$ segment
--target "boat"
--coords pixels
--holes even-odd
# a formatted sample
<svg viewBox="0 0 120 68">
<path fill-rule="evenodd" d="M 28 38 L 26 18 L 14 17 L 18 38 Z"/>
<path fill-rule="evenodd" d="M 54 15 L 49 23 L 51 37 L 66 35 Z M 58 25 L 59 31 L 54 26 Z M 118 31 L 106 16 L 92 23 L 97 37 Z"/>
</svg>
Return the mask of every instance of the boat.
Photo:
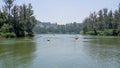
<svg viewBox="0 0 120 68">
<path fill-rule="evenodd" d="M 76 40 L 78 40 L 80 38 L 76 36 L 75 39 Z"/>
</svg>

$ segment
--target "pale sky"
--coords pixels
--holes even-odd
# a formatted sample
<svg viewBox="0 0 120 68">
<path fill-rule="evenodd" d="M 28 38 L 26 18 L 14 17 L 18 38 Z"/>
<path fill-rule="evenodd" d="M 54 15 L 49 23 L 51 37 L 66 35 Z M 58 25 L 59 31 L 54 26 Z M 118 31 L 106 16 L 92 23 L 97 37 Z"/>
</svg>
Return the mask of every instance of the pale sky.
<svg viewBox="0 0 120 68">
<path fill-rule="evenodd" d="M 84 19 L 85 17 L 89 16 L 90 12 L 97 11 L 98 11 L 103 8 L 108 8 L 110 10 L 112 9 L 113 10 L 118 8 L 118 4 L 120 3 L 120 0 L 16 0 L 15 3 L 21 5 L 19 4 L 24 4 L 24 3 L 26 4 L 31 3 L 33 7 L 35 17 L 40 21 L 45 22 L 50 22 L 54 23 L 57 22 L 59 24 L 64 24 L 68 23 L 75 22 L 81 23 Z M 3 4 L 3 2 L 2 2 L 3 0 L 0 0 L 0 9 Z"/>
</svg>

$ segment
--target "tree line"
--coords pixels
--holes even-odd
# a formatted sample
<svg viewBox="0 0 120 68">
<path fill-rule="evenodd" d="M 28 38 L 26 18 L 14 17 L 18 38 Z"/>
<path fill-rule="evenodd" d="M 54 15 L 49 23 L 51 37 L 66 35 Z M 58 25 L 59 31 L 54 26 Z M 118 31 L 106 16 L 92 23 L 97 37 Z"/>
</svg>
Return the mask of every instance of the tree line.
<svg viewBox="0 0 120 68">
<path fill-rule="evenodd" d="M 34 27 L 36 23 L 36 20 L 34 16 L 33 15 L 32 5 L 30 4 L 27 5 L 25 4 L 19 6 L 14 4 L 14 1 L 16 0 L 3 0 L 4 2 L 4 6 L 3 6 L 1 10 L 0 8 L 0 36 L 5 37 L 19 37 L 32 36 L 34 35 L 33 30 Z"/>
<path fill-rule="evenodd" d="M 35 33 L 42 34 L 55 34 L 53 33 L 58 34 L 79 34 L 81 29 L 82 29 L 82 25 L 83 24 L 74 22 L 72 23 L 71 23 L 63 25 L 53 24 L 49 24 L 46 26 L 38 26 L 34 28 Z M 39 24 L 38 23 L 38 25 L 39 25 Z"/>
<path fill-rule="evenodd" d="M 114 10 L 116 11 L 109 10 L 106 8 L 104 8 L 102 9 L 97 12 L 90 13 L 89 17 L 85 18 L 83 22 L 83 26 L 82 33 L 85 34 L 96 35 L 100 35 L 115 36 L 119 36 L 120 34 L 120 5 L 119 3 L 118 9 Z"/>
<path fill-rule="evenodd" d="M 4 1 L 4 5 L 0 10 L 0 38 L 1 36 L 4 37 L 19 37 L 32 36 L 34 35 L 33 28 L 36 33 L 51 33 L 68 34 L 78 34 L 80 33 L 94 35 L 102 35 L 119 36 L 120 34 L 120 5 L 119 3 L 118 9 L 114 10 L 116 11 L 109 10 L 106 8 L 104 8 L 102 9 L 97 12 L 90 13 L 90 14 L 87 18 L 86 17 L 82 23 L 81 25 L 81 23 L 77 23 L 75 22 L 63 25 L 58 25 L 46 27 L 41 27 L 41 26 L 34 28 L 34 25 L 35 27 L 37 21 L 36 20 L 33 14 L 34 14 L 33 9 L 32 11 L 32 6 L 31 4 L 25 5 L 27 4 L 19 5 L 14 4 L 14 1 L 16 0 L 2 0 Z"/>
</svg>

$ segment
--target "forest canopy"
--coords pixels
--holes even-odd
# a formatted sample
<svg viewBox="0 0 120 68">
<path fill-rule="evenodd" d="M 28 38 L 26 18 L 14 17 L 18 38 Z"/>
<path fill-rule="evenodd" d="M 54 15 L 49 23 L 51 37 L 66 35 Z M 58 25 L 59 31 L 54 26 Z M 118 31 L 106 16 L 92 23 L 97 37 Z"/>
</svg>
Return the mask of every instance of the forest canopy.
<svg viewBox="0 0 120 68">
<path fill-rule="evenodd" d="M 34 33 L 40 33 L 38 34 L 45 33 L 56 33 L 67 34 L 65 33 L 72 34 L 78 34 L 83 33 L 81 34 L 97 35 L 114 36 L 120 36 L 120 4 L 118 5 L 118 9 L 114 10 L 109 10 L 106 8 L 104 8 L 100 10 L 97 12 L 90 13 L 90 14 L 87 18 L 86 17 L 82 23 L 77 23 L 75 22 L 63 25 L 46 26 L 41 25 L 36 27 L 35 24 L 40 25 L 37 22 L 36 18 L 35 20 L 34 12 L 32 8 L 33 8 L 31 4 L 31 3 L 27 5 L 26 4 L 20 5 L 13 4 L 15 0 L 3 0 L 4 4 L 2 8 L 0 10 L 0 37 L 21 37 L 30 36 L 34 36 Z M 33 31 L 34 28 L 34 32 Z"/>
<path fill-rule="evenodd" d="M 14 3 L 15 0 L 3 0 L 4 4 L 2 8 L 1 10 L 0 8 L 0 36 L 5 37 L 20 37 L 31 36 L 35 35 L 33 33 L 33 27 L 35 26 L 36 22 L 36 20 L 34 16 L 33 15 L 32 5 L 30 4 L 27 5 L 25 4 L 19 6 L 15 4 Z"/>
<path fill-rule="evenodd" d="M 118 9 L 114 10 L 116 11 L 109 10 L 106 8 L 104 8 L 98 11 L 99 12 L 94 12 L 89 15 L 90 16 L 86 18 L 83 22 L 83 33 L 86 34 L 95 35 L 99 35 L 114 36 L 120 36 L 120 5 L 119 3 Z"/>
</svg>

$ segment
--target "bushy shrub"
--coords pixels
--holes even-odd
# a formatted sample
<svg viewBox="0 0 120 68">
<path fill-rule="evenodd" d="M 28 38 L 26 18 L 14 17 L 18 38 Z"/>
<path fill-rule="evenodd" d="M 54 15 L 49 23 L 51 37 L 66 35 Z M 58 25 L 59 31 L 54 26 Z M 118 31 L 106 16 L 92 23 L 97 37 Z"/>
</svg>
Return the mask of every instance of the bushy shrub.
<svg viewBox="0 0 120 68">
<path fill-rule="evenodd" d="M 104 36 L 104 31 L 97 31 L 98 35 L 100 36 Z"/>
<path fill-rule="evenodd" d="M 104 35 L 107 36 L 112 36 L 113 32 L 113 30 L 111 29 L 108 29 L 104 30 Z"/>
<path fill-rule="evenodd" d="M 16 37 L 16 34 L 12 32 L 13 33 L 0 33 L 1 36 L 7 38 L 12 38 Z"/>
<path fill-rule="evenodd" d="M 9 28 L 10 26 L 8 24 L 4 24 L 1 28 L 1 32 L 4 33 L 8 33 L 9 32 Z"/>
<path fill-rule="evenodd" d="M 84 34 L 84 33 L 81 29 L 80 34 Z"/>
<path fill-rule="evenodd" d="M 114 29 L 112 33 L 113 36 L 118 36 L 119 32 L 118 30 Z"/>
<path fill-rule="evenodd" d="M 95 35 L 95 32 L 93 31 L 88 31 L 87 34 L 91 35 Z"/>
<path fill-rule="evenodd" d="M 0 36 L 7 38 L 11 38 L 16 37 L 16 34 L 13 32 L 9 32 L 9 28 L 10 28 L 9 24 L 4 24 L 1 28 L 0 32 Z"/>
</svg>

